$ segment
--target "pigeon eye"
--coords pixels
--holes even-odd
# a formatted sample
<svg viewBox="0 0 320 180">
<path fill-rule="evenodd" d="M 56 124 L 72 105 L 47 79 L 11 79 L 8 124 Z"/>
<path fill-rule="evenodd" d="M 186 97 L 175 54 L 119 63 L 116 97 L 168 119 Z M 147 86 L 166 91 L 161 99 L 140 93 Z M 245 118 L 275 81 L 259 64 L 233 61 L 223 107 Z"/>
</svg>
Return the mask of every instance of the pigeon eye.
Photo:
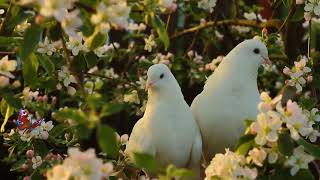
<svg viewBox="0 0 320 180">
<path fill-rule="evenodd" d="M 260 49 L 256 48 L 255 48 L 253 52 L 256 54 L 259 54 L 260 53 Z"/>
<path fill-rule="evenodd" d="M 163 72 L 160 76 L 160 78 L 161 80 L 164 76 Z"/>
</svg>

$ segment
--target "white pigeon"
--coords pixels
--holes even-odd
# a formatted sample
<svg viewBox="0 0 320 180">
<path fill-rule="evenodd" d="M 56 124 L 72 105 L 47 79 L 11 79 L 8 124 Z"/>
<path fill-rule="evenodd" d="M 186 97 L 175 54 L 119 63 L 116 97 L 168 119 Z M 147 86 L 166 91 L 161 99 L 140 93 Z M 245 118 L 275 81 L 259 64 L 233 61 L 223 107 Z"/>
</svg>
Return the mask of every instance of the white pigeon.
<svg viewBox="0 0 320 180">
<path fill-rule="evenodd" d="M 258 113 L 257 106 L 259 102 L 259 93 L 257 85 L 257 76 L 259 66 L 264 63 L 270 64 L 271 63 L 268 57 L 268 51 L 265 45 L 258 39 L 249 39 L 251 40 L 246 40 L 236 46 L 223 60 L 213 73 L 207 80 L 203 90 L 194 100 L 191 106 L 192 111 L 200 129 L 203 143 L 203 150 L 205 158 L 209 160 L 217 153 L 223 153 L 226 148 L 234 148 L 238 139 L 244 132 L 244 119 L 255 119 Z"/>
<path fill-rule="evenodd" d="M 132 158 L 132 153 L 137 152 L 151 154 L 164 166 L 171 164 L 175 165 L 177 167 L 184 167 L 192 169 L 200 164 L 202 148 L 202 141 L 200 132 L 196 122 L 194 119 L 190 108 L 185 101 L 179 85 L 175 78 L 166 65 L 162 64 L 157 64 L 150 67 L 147 74 L 148 77 L 147 82 L 146 89 L 148 89 L 148 101 L 144 115 L 135 125 L 130 136 L 125 152 L 130 157 Z"/>
</svg>

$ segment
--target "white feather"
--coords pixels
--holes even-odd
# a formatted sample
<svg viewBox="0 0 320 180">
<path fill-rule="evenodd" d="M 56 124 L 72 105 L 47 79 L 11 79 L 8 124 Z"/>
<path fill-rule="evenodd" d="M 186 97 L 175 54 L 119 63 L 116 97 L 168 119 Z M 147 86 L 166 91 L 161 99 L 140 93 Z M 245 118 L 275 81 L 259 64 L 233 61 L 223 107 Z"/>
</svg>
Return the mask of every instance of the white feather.
<svg viewBox="0 0 320 180">
<path fill-rule="evenodd" d="M 135 125 L 132 132 L 125 152 L 130 155 L 134 152 L 139 152 L 148 153 L 154 155 L 161 164 L 165 166 L 172 164 L 178 167 L 190 167 L 199 165 L 202 149 L 202 142 L 200 133 L 197 124 L 193 118 L 191 110 L 185 101 L 180 88 L 176 80 L 168 68 L 162 64 L 158 64 L 150 67 L 148 71 L 148 78 L 147 82 L 153 82 L 153 87 L 149 88 L 148 93 L 148 100 L 144 116 Z M 158 78 L 163 74 L 164 74 L 163 78 Z"/>
<path fill-rule="evenodd" d="M 225 148 L 232 148 L 236 145 L 237 139 L 244 133 L 244 125 L 243 120 L 248 118 L 255 119 L 258 112 L 257 105 L 259 102 L 259 93 L 257 85 L 257 75 L 259 66 L 261 65 L 264 59 L 268 57 L 267 48 L 259 40 L 253 39 L 244 41 L 234 48 L 224 59 L 212 75 L 208 79 L 203 90 L 194 100 L 191 107 L 194 117 L 199 125 L 202 136 L 203 144 L 203 150 L 205 155 L 208 160 L 212 158 L 217 153 L 223 153 Z M 257 47 L 259 50 L 259 55 L 253 52 Z"/>
</svg>

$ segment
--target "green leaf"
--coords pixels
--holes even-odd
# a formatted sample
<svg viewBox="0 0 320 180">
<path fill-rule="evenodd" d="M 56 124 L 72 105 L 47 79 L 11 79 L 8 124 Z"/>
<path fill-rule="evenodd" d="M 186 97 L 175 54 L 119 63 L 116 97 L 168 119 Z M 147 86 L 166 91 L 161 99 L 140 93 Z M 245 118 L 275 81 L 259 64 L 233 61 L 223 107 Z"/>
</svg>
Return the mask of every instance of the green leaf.
<svg viewBox="0 0 320 180">
<path fill-rule="evenodd" d="M 85 124 L 82 124 L 78 125 L 74 127 L 72 127 L 72 130 L 74 130 L 74 134 L 75 132 L 77 138 L 80 139 L 89 139 L 91 134 L 92 130 L 88 128 L 89 127 Z"/>
<path fill-rule="evenodd" d="M 91 51 L 85 54 L 85 60 L 87 64 L 87 67 L 90 68 L 91 68 L 97 65 L 99 59 L 97 57 L 94 53 L 95 52 Z"/>
<path fill-rule="evenodd" d="M 292 1 L 293 0 L 282 0 L 283 4 L 287 7 L 289 7 L 291 5 Z"/>
<path fill-rule="evenodd" d="M 245 135 L 241 137 L 240 138 L 238 141 L 237 146 L 236 144 L 236 149 L 243 144 L 251 141 L 254 140 L 255 136 L 251 134 L 246 134 L 248 135 Z"/>
<path fill-rule="evenodd" d="M 12 107 L 16 108 L 17 109 L 21 108 L 22 106 L 21 100 L 15 97 L 14 98 L 14 93 L 9 89 L 1 89 L 0 91 L 1 97 L 5 99 L 6 103 Z"/>
<path fill-rule="evenodd" d="M 38 44 L 42 30 L 43 29 L 39 26 L 34 24 L 29 28 L 27 29 L 24 35 L 24 40 L 21 45 L 20 48 L 20 55 L 22 59 L 23 60 L 27 59 L 29 56 L 33 51 Z"/>
<path fill-rule="evenodd" d="M 33 180 L 43 180 L 43 179 L 39 171 L 37 170 L 36 170 L 31 174 L 30 179 Z"/>
<path fill-rule="evenodd" d="M 46 71 L 49 76 L 53 76 L 54 75 L 55 65 L 54 65 L 49 57 L 45 55 L 39 55 L 38 58 L 41 65 Z"/>
<path fill-rule="evenodd" d="M 296 175 L 291 179 L 294 180 L 314 180 L 314 178 L 311 172 L 309 171 L 311 170 L 304 169 L 300 169 Z"/>
<path fill-rule="evenodd" d="M 250 126 L 254 121 L 255 123 L 255 120 L 247 119 L 243 121 L 245 122 L 244 123 L 246 128 L 250 127 Z"/>
<path fill-rule="evenodd" d="M 27 161 L 24 159 L 22 159 L 17 161 L 12 165 L 11 166 L 10 171 L 15 171 L 21 169 L 22 164 L 23 164 Z"/>
<path fill-rule="evenodd" d="M 125 106 L 124 104 L 107 104 L 105 105 L 104 105 L 101 111 L 101 117 L 104 117 L 109 116 L 113 114 L 117 113 L 123 110 Z"/>
<path fill-rule="evenodd" d="M 41 156 L 41 157 L 45 157 L 47 155 L 49 151 L 46 145 L 43 140 L 38 139 L 34 139 L 33 142 L 35 152 Z"/>
<path fill-rule="evenodd" d="M 118 156 L 119 149 L 119 145 L 116 139 L 116 135 L 114 130 L 110 127 L 106 125 L 101 125 L 99 126 L 98 127 L 97 140 L 99 145 L 103 152 L 105 152 L 109 158 L 110 157 L 116 159 Z"/>
<path fill-rule="evenodd" d="M 190 170 L 183 168 L 178 169 L 178 167 L 177 169 L 174 165 L 170 165 L 167 167 L 166 174 L 167 172 L 167 176 L 169 176 L 169 178 L 190 177 L 194 175 L 194 173 Z"/>
<path fill-rule="evenodd" d="M 32 53 L 28 58 L 24 59 L 23 58 L 22 65 L 22 71 L 25 82 L 32 87 L 35 87 L 38 82 L 37 73 L 39 65 L 39 63 L 36 55 Z"/>
<path fill-rule="evenodd" d="M 155 16 L 152 12 L 152 14 L 150 14 L 152 25 L 155 28 L 158 35 L 160 39 L 163 43 L 165 47 L 165 49 L 169 48 L 170 44 L 170 41 L 167 31 L 163 22 L 156 14 Z"/>
<path fill-rule="evenodd" d="M 156 173 L 160 171 L 160 166 L 159 164 L 152 155 L 141 153 L 134 153 L 134 165 L 135 163 L 138 167 L 143 169 L 147 171 L 147 172 Z"/>
<path fill-rule="evenodd" d="M 253 147 L 255 142 L 253 141 L 255 140 L 251 140 L 242 144 L 237 148 L 236 153 L 240 154 L 241 155 L 246 155 L 251 148 Z"/>
<path fill-rule="evenodd" d="M 0 47 L 16 46 L 18 46 L 19 43 L 21 43 L 22 39 L 13 37 L 8 37 L 0 36 Z"/>
<path fill-rule="evenodd" d="M 54 126 L 49 133 L 50 137 L 55 138 L 60 135 L 68 128 L 67 125 L 63 124 L 59 124 L 55 126 Z"/>
<path fill-rule="evenodd" d="M 291 180 L 292 176 L 290 174 L 290 169 L 278 168 L 277 168 L 276 167 L 275 172 L 273 175 L 271 175 L 269 179 L 272 180 L 282 180 L 289 179 Z"/>
<path fill-rule="evenodd" d="M 304 11 L 305 13 L 304 9 L 304 5 L 298 5 L 296 8 L 295 13 L 290 20 L 293 21 L 302 21 L 300 20 L 304 19 Z"/>
<path fill-rule="evenodd" d="M 293 152 L 294 146 L 294 142 L 292 138 L 291 138 L 289 134 L 280 134 L 279 137 L 278 142 L 277 140 L 279 152 L 284 155 L 287 156 L 291 156 Z"/>
<path fill-rule="evenodd" d="M 107 40 L 107 35 L 103 34 L 99 32 L 95 32 L 94 34 L 87 38 L 86 42 L 85 40 L 85 44 L 89 49 L 93 50 L 105 44 Z"/>
<path fill-rule="evenodd" d="M 310 153 L 313 156 L 318 159 L 320 159 L 320 147 L 316 145 L 309 143 L 303 139 L 301 137 L 297 142 L 298 144 L 303 146 L 306 152 Z"/>
<path fill-rule="evenodd" d="M 71 108 L 66 108 L 59 111 L 54 114 L 54 118 L 59 121 L 63 121 L 67 119 L 70 119 L 76 122 L 82 123 L 86 123 L 86 116 L 84 112 L 80 110 Z"/>
</svg>

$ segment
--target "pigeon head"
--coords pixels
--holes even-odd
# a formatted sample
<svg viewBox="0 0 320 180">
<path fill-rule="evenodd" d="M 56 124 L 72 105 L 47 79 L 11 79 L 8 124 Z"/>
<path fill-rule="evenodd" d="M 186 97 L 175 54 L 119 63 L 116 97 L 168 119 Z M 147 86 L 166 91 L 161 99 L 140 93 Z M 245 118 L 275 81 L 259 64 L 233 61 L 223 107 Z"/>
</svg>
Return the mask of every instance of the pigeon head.
<svg viewBox="0 0 320 180">
<path fill-rule="evenodd" d="M 232 54 L 233 54 L 237 57 L 236 60 L 242 61 L 239 63 L 247 64 L 251 64 L 257 67 L 258 67 L 262 64 L 270 64 L 271 62 L 268 57 L 268 51 L 265 45 L 258 39 L 249 39 L 251 40 L 246 40 L 239 44 L 232 50 Z"/>
<path fill-rule="evenodd" d="M 171 90 L 174 88 L 179 88 L 179 86 L 175 78 L 167 66 L 163 64 L 154 64 L 156 65 L 152 65 L 148 70 L 147 75 L 148 76 L 146 86 L 146 90 L 153 90 L 160 91 Z"/>
</svg>

